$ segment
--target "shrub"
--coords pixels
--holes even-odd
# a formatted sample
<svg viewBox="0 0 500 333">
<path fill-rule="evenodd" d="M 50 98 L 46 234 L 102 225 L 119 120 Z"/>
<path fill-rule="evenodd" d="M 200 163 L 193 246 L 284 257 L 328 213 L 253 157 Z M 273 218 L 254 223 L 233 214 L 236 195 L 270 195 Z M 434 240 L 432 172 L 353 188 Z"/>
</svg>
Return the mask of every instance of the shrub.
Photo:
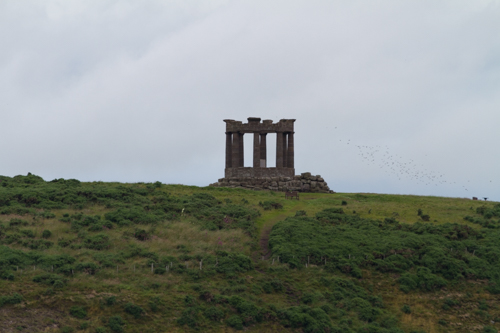
<svg viewBox="0 0 500 333">
<path fill-rule="evenodd" d="M 295 217 L 306 216 L 307 216 L 307 214 L 305 210 L 300 210 L 296 212 Z"/>
<path fill-rule="evenodd" d="M 151 238 L 151 235 L 146 231 L 142 229 L 135 229 L 134 236 L 137 239 L 141 241 L 145 241 Z"/>
<path fill-rule="evenodd" d="M 498 329 L 497 331 L 494 327 L 490 326 L 484 326 L 482 332 L 483 333 L 498 333 Z"/>
<path fill-rule="evenodd" d="M 426 214 L 420 216 L 423 221 L 428 221 L 430 220 L 430 216 Z"/>
<path fill-rule="evenodd" d="M 72 333 L 74 332 L 74 328 L 67 326 L 65 328 L 64 326 L 61 330 L 62 333 Z"/>
<path fill-rule="evenodd" d="M 84 307 L 80 306 L 72 306 L 70 309 L 70 314 L 74 317 L 80 319 L 84 319 L 87 315 L 87 313 Z"/>
<path fill-rule="evenodd" d="M 108 296 L 110 297 L 105 297 L 104 300 L 104 304 L 108 306 L 114 306 L 112 305 L 116 304 L 116 297 L 114 296 Z"/>
<path fill-rule="evenodd" d="M 343 206 L 348 204 L 347 201 L 342 200 L 341 205 L 343 205 Z"/>
<path fill-rule="evenodd" d="M 134 316 L 137 319 L 141 317 L 144 312 L 144 310 L 140 307 L 130 302 L 125 305 L 125 311 L 130 314 Z"/>
<path fill-rule="evenodd" d="M 103 234 L 97 234 L 97 235 L 89 237 L 87 237 L 84 241 L 84 247 L 89 248 L 87 249 L 101 250 L 109 248 L 111 244 L 110 244 L 108 236 Z"/>
<path fill-rule="evenodd" d="M 237 330 L 242 330 L 243 328 L 243 322 L 240 316 L 236 315 L 233 315 L 226 320 L 227 325 Z"/>
<path fill-rule="evenodd" d="M 225 314 L 223 310 L 218 307 L 213 306 L 208 308 L 204 311 L 204 316 L 209 319 L 217 322 L 224 318 Z"/>
<path fill-rule="evenodd" d="M 16 293 L 15 293 L 11 296 L 1 296 L 0 299 L 0 307 L 6 304 L 17 304 L 22 302 L 23 298 L 20 294 Z"/>
<path fill-rule="evenodd" d="M 65 279 L 60 276 L 56 274 L 45 273 L 45 274 L 38 275 L 33 278 L 33 282 L 41 283 L 46 285 L 50 285 L 55 287 L 57 283 L 57 285 L 64 285 L 66 281 L 66 279 Z"/>
<path fill-rule="evenodd" d="M 155 296 L 149 300 L 148 304 L 151 310 L 151 311 L 156 312 L 159 310 L 159 306 L 163 303 L 162 302 L 160 298 L 161 297 Z"/>
<path fill-rule="evenodd" d="M 411 309 L 409 305 L 403 305 L 402 309 L 401 307 L 402 312 L 407 313 L 405 314 L 409 314 L 411 313 Z"/>
<path fill-rule="evenodd" d="M 119 315 L 115 315 L 115 316 L 110 317 L 108 321 L 108 326 L 113 332 L 120 333 L 124 331 L 123 326 L 125 325 L 125 321 Z"/>
<path fill-rule="evenodd" d="M 107 332 L 106 328 L 102 327 L 98 327 L 95 329 L 95 333 L 107 333 Z"/>
<path fill-rule="evenodd" d="M 276 201 L 265 201 L 263 202 L 259 202 L 259 205 L 264 208 L 264 210 L 278 209 L 282 209 L 283 207 L 284 206 L 280 203 Z"/>
<path fill-rule="evenodd" d="M 200 318 L 199 317 L 199 309 L 196 307 L 189 307 L 182 312 L 181 317 L 176 322 L 180 325 L 186 325 L 192 328 L 198 327 Z"/>
<path fill-rule="evenodd" d="M 50 230 L 44 230 L 42 233 L 42 238 L 46 238 L 44 239 L 50 238 L 52 234 Z"/>
</svg>

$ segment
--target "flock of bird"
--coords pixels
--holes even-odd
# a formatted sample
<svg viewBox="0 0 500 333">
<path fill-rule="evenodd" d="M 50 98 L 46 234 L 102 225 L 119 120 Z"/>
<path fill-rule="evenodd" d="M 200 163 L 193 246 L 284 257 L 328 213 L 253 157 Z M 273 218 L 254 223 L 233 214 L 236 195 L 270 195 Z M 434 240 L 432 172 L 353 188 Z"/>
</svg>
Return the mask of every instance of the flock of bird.
<svg viewBox="0 0 500 333">
<path fill-rule="evenodd" d="M 365 145 L 360 145 L 352 143 L 350 139 L 339 141 L 355 148 L 362 161 L 369 165 L 372 165 L 380 169 L 387 174 L 400 180 L 410 180 L 422 185 L 431 186 L 450 185 L 459 186 L 465 191 L 469 192 L 468 186 L 470 183 L 470 179 L 465 183 L 449 180 L 445 174 L 439 173 L 426 169 L 424 165 L 416 162 L 412 159 L 407 159 L 395 153 L 391 153 L 388 146 L 383 146 L 377 145 L 373 146 Z"/>
</svg>

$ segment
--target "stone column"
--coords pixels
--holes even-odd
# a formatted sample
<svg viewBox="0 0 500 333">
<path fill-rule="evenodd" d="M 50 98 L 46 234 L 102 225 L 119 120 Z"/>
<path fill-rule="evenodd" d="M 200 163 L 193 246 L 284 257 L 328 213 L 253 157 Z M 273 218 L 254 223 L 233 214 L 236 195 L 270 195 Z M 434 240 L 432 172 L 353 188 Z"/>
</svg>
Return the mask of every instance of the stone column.
<svg viewBox="0 0 500 333">
<path fill-rule="evenodd" d="M 263 133 L 261 134 L 260 135 L 260 167 L 264 167 L 263 168 L 267 167 L 267 145 L 266 141 L 267 133 Z"/>
<path fill-rule="evenodd" d="M 239 157 L 240 137 L 239 133 L 235 132 L 234 132 L 232 136 L 232 168 L 237 168 L 239 165 Z"/>
<path fill-rule="evenodd" d="M 276 143 L 277 143 L 276 148 L 276 168 L 281 168 L 284 166 L 283 163 L 283 134 L 282 132 L 278 132 L 277 134 Z"/>
<path fill-rule="evenodd" d="M 288 160 L 287 143 L 287 133 L 283 133 L 283 167 L 287 167 L 288 165 Z"/>
<path fill-rule="evenodd" d="M 232 164 L 232 133 L 228 132 L 226 132 L 226 160 L 225 167 L 227 168 L 231 168 Z"/>
<path fill-rule="evenodd" d="M 260 143 L 259 136 L 260 138 L 260 133 L 256 132 L 253 132 L 254 136 L 253 155 L 253 167 L 255 168 L 259 168 L 260 166 Z"/>
<path fill-rule="evenodd" d="M 294 132 L 290 132 L 289 134 L 288 132 L 288 154 L 287 156 L 288 168 L 294 168 Z"/>
<path fill-rule="evenodd" d="M 244 143 L 243 139 L 244 133 L 239 133 L 239 167 L 244 167 Z"/>
</svg>

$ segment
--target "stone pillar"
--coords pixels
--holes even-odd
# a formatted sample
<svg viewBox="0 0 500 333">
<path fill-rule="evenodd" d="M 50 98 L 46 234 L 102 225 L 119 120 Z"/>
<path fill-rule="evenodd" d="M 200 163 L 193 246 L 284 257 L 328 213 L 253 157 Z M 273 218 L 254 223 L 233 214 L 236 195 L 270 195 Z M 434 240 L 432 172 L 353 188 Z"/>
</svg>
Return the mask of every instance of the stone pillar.
<svg viewBox="0 0 500 333">
<path fill-rule="evenodd" d="M 281 168 L 284 166 L 283 161 L 283 134 L 282 132 L 278 132 L 277 134 L 276 143 L 277 143 L 276 148 L 276 168 Z"/>
<path fill-rule="evenodd" d="M 266 141 L 267 133 L 263 133 L 261 134 L 260 135 L 260 167 L 264 167 L 263 168 L 267 167 L 267 145 Z"/>
<path fill-rule="evenodd" d="M 235 132 L 232 135 L 232 168 L 237 168 L 239 165 L 239 157 L 240 137 L 239 133 Z"/>
<path fill-rule="evenodd" d="M 244 143 L 243 139 L 244 133 L 238 133 L 239 135 L 239 167 L 244 167 Z"/>
<path fill-rule="evenodd" d="M 260 133 L 256 132 L 253 132 L 254 136 L 253 153 L 253 167 L 255 168 L 259 168 L 260 166 L 260 137 Z"/>
<path fill-rule="evenodd" d="M 288 168 L 294 168 L 294 132 L 290 132 L 289 134 L 288 132 L 288 146 L 287 150 L 288 150 L 287 158 L 287 162 Z"/>
<path fill-rule="evenodd" d="M 226 132 L 226 159 L 225 168 L 231 168 L 232 164 L 232 133 L 228 132 Z"/>
<path fill-rule="evenodd" d="M 288 161 L 287 163 L 288 158 L 287 145 L 287 133 L 283 133 L 283 167 L 287 167 L 288 165 Z"/>
</svg>

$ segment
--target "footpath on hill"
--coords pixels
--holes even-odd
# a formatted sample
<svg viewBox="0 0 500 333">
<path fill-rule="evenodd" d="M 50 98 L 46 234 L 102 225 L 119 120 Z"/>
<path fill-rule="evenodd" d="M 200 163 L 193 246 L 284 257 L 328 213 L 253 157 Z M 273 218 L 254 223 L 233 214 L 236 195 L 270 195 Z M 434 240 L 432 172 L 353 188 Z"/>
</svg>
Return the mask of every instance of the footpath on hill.
<svg viewBox="0 0 500 333">
<path fill-rule="evenodd" d="M 315 198 L 303 198 L 302 200 L 298 200 L 292 199 L 288 201 L 294 206 L 287 208 L 287 211 L 279 210 L 273 210 L 266 212 L 259 218 L 257 222 L 259 233 L 260 256 L 257 254 L 254 255 L 259 258 L 263 257 L 268 260 L 271 254 L 268 243 L 270 234 L 273 227 L 277 222 L 281 221 L 290 216 L 294 216 L 297 211 L 302 210 L 306 207 L 305 200 L 310 200 Z"/>
</svg>

